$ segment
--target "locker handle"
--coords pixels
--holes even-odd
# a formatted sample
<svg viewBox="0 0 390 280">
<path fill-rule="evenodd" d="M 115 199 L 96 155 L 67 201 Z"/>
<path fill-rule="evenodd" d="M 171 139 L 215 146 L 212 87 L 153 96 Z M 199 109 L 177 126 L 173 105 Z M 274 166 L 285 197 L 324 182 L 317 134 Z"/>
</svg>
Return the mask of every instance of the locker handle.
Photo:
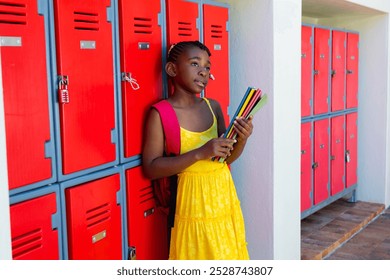
<svg viewBox="0 0 390 280">
<path fill-rule="evenodd" d="M 334 77 L 336 74 L 336 70 L 331 70 L 331 77 Z"/>
<path fill-rule="evenodd" d="M 314 162 L 312 166 L 312 169 L 316 169 L 318 166 L 318 162 Z"/>
<path fill-rule="evenodd" d="M 348 70 L 347 68 L 346 73 L 347 74 L 353 74 L 353 70 Z"/>
<path fill-rule="evenodd" d="M 104 230 L 92 236 L 92 243 L 95 243 L 105 238 L 106 236 L 106 230 Z"/>
<path fill-rule="evenodd" d="M 348 150 L 346 150 L 345 155 L 345 160 L 348 164 L 351 160 L 350 155 L 350 151 Z"/>
<path fill-rule="evenodd" d="M 330 160 L 335 160 L 337 158 L 333 155 L 331 155 L 330 158 Z"/>
<path fill-rule="evenodd" d="M 123 72 L 121 73 L 122 79 L 122 81 L 129 82 L 133 90 L 137 90 L 141 88 L 140 87 L 136 79 L 133 78 L 131 73 L 129 72 Z"/>
<path fill-rule="evenodd" d="M 301 150 L 301 155 L 306 154 L 306 150 Z"/>
<path fill-rule="evenodd" d="M 320 74 L 319 73 L 319 70 L 313 70 L 313 74 L 316 75 Z"/>
</svg>

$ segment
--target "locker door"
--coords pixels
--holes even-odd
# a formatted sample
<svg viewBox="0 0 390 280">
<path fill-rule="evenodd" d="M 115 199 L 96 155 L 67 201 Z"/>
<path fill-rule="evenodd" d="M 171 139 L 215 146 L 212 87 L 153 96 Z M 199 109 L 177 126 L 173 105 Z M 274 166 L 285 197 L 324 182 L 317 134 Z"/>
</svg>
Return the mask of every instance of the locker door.
<svg viewBox="0 0 390 280">
<path fill-rule="evenodd" d="M 21 202 L 11 205 L 10 210 L 12 249 L 12 255 L 14 260 L 52 260 L 59 259 L 59 250 L 58 229 L 52 229 L 52 215 L 57 212 L 56 199 L 56 195 L 53 193 Z"/>
<path fill-rule="evenodd" d="M 104 260 L 117 259 L 122 259 L 121 209 L 117 202 L 117 193 L 120 189 L 120 177 L 118 173 L 117 174 L 65 189 L 68 241 L 68 251 L 69 259 L 100 259 Z"/>
<path fill-rule="evenodd" d="M 330 170 L 331 176 L 331 195 L 334 195 L 344 190 L 345 185 L 344 183 L 345 173 L 344 146 L 345 141 L 344 140 L 345 136 L 344 125 L 345 123 L 344 116 L 339 116 L 331 118 L 331 154 L 330 158 L 331 162 Z"/>
<path fill-rule="evenodd" d="M 9 189 L 12 189 L 52 178 L 52 159 L 45 156 L 45 144 L 51 141 L 50 130 L 48 85 L 44 21 L 43 16 L 38 14 L 37 0 L 23 0 L 12 3 L 0 2 L 0 46 L 2 70 L 6 135 Z"/>
<path fill-rule="evenodd" d="M 211 71 L 215 78 L 215 80 L 210 79 L 205 91 L 205 97 L 218 100 L 221 106 L 226 125 L 228 125 L 230 121 L 228 114 L 228 109 L 230 101 L 229 80 L 229 43 L 227 26 L 229 9 L 225 7 L 214 6 L 203 4 L 203 19 L 204 43 L 210 50 L 212 54 L 211 59 L 212 64 Z"/>
<path fill-rule="evenodd" d="M 312 91 L 312 82 L 313 72 L 312 67 L 313 69 L 312 46 L 312 34 L 313 30 L 311 26 L 302 26 L 301 41 L 301 116 L 303 117 L 311 115 Z"/>
<path fill-rule="evenodd" d="M 184 1 L 182 0 L 166 0 L 167 20 L 167 42 L 168 48 L 172 43 L 177 43 L 181 41 L 188 41 L 199 40 L 199 31 L 197 25 L 197 20 L 199 17 L 198 3 Z"/>
<path fill-rule="evenodd" d="M 338 31 L 332 30 L 332 60 L 331 83 L 331 110 L 334 111 L 343 110 L 345 106 L 344 107 L 345 77 L 345 71 L 346 39 L 346 33 L 342 31 Z"/>
<path fill-rule="evenodd" d="M 359 69 L 358 71 L 359 55 L 359 34 L 351 33 L 347 33 L 347 45 L 346 74 L 346 108 L 353 108 L 358 106 L 358 75 Z"/>
<path fill-rule="evenodd" d="M 357 156 L 358 158 L 357 151 L 358 153 L 357 144 L 357 112 L 351 113 L 346 115 L 346 148 L 345 152 L 346 168 L 346 186 L 347 188 L 357 184 Z"/>
<path fill-rule="evenodd" d="M 168 259 L 168 248 L 167 225 L 167 216 L 160 211 L 156 209 L 151 182 L 143 176 L 141 166 L 126 170 L 127 196 L 127 201 L 128 231 L 129 234 L 128 239 L 129 246 L 135 249 L 137 261 L 138 260 Z"/>
<path fill-rule="evenodd" d="M 314 114 L 328 113 L 329 78 L 329 48 L 330 30 L 316 27 L 314 30 L 315 37 L 314 42 L 314 107 Z"/>
<path fill-rule="evenodd" d="M 160 0 L 134 1 L 119 0 L 120 30 L 120 52 L 121 68 L 122 76 L 127 76 L 127 81 L 122 79 L 122 98 L 124 150 L 124 157 L 130 157 L 141 153 L 142 145 L 143 126 L 145 118 L 146 109 L 152 104 L 162 98 L 162 39 L 161 26 L 159 25 L 158 18 L 161 8 Z M 131 77 L 136 80 L 136 84 L 130 81 Z"/>
<path fill-rule="evenodd" d="M 323 120 L 318 120 L 314 122 L 314 162 L 313 166 L 314 172 L 314 203 L 315 205 L 323 201 L 328 198 L 329 172 L 329 135 L 328 131 L 329 127 L 329 122 L 328 118 Z"/>
<path fill-rule="evenodd" d="M 308 209 L 312 206 L 312 172 L 313 174 L 312 167 L 312 122 L 301 123 L 301 212 L 302 212 Z"/>
<path fill-rule="evenodd" d="M 115 111 L 112 36 L 111 22 L 108 21 L 108 12 L 109 0 L 68 1 L 62 0 L 55 0 L 55 18 L 57 53 L 57 64 L 59 79 L 59 102 L 63 175 L 94 167 L 114 161 L 116 157 L 116 148 L 112 140 L 112 135 L 115 128 Z"/>
</svg>

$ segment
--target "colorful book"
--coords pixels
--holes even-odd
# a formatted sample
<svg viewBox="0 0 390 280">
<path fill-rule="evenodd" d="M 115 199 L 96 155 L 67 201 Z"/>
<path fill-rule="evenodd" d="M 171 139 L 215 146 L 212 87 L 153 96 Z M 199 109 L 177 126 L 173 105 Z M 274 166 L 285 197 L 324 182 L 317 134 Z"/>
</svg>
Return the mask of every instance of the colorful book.
<svg viewBox="0 0 390 280">
<path fill-rule="evenodd" d="M 249 118 L 250 115 L 254 115 L 256 113 L 266 104 L 267 100 L 267 94 L 263 93 L 260 89 L 252 87 L 248 87 L 248 88 L 243 97 L 235 113 L 232 117 L 231 121 L 223 136 L 223 137 L 231 139 L 235 139 L 237 137 L 237 133 L 234 130 L 234 120 L 239 117 Z M 219 162 L 223 162 L 225 158 L 216 158 Z"/>
</svg>

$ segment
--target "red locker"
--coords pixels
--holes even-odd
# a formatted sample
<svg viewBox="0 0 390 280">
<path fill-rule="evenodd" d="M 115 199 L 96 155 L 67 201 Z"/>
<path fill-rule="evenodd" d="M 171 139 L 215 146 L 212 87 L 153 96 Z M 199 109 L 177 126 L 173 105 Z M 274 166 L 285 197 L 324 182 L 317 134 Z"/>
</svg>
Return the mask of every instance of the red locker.
<svg viewBox="0 0 390 280">
<path fill-rule="evenodd" d="M 143 176 L 141 167 L 137 167 L 126 170 L 127 196 L 127 206 L 128 228 L 128 241 L 129 245 L 135 252 L 135 256 L 137 260 L 168 259 L 168 248 L 167 225 L 167 216 L 160 211 L 156 207 L 150 180 L 147 179 Z"/>
<path fill-rule="evenodd" d="M 350 113 L 346 115 L 346 146 L 345 150 L 346 172 L 346 186 L 347 188 L 357 184 L 357 159 L 358 155 L 357 138 L 357 114 L 355 111 L 354 113 Z"/>
<path fill-rule="evenodd" d="M 313 165 L 314 173 L 314 203 L 315 205 L 323 201 L 328 198 L 329 194 L 328 188 L 329 184 L 329 119 L 324 119 L 322 120 L 318 120 L 314 122 L 314 161 Z"/>
<path fill-rule="evenodd" d="M 345 122 L 345 118 L 342 114 L 342 116 L 331 117 L 331 144 L 330 167 L 331 189 L 331 195 L 334 195 L 344 190 L 345 186 L 344 180 L 345 176 L 344 152 L 344 148 L 345 140 L 344 142 L 345 135 L 344 126 Z"/>
<path fill-rule="evenodd" d="M 205 90 L 205 97 L 218 100 L 221 106 L 226 125 L 228 125 L 230 121 L 228 114 L 228 109 L 230 101 L 229 80 L 229 42 L 227 26 L 228 21 L 229 11 L 227 7 L 215 6 L 204 4 L 203 7 L 203 25 L 204 43 L 210 50 L 212 54 L 211 59 L 212 64 L 211 71 L 216 80 L 210 80 Z"/>
<path fill-rule="evenodd" d="M 346 65 L 345 61 L 346 49 L 346 32 L 333 30 L 332 33 L 332 53 L 331 88 L 331 110 L 334 111 L 343 110 L 345 106 L 344 103 L 345 97 L 345 69 Z"/>
<path fill-rule="evenodd" d="M 4 98 L 7 156 L 9 189 L 14 189 L 22 186 L 39 182 L 52 177 L 52 159 L 45 156 L 45 145 L 51 140 L 50 129 L 48 86 L 44 17 L 38 14 L 37 0 L 19 0 L 12 3 L 0 2 L 0 41 L 1 62 Z"/>
<path fill-rule="evenodd" d="M 151 104 L 156 102 L 162 98 L 162 32 L 158 20 L 158 15 L 161 10 L 161 5 L 160 0 L 132 1 L 125 0 L 119 0 L 119 14 L 121 67 L 122 77 L 122 97 L 124 152 L 124 157 L 130 157 L 141 153 L 142 145 L 143 126 L 145 118 L 146 110 Z M 137 135 L 141 137 L 133 137 Z"/>
<path fill-rule="evenodd" d="M 312 88 L 313 80 L 312 82 L 313 73 L 312 69 L 313 65 L 312 66 L 313 61 L 312 38 L 313 28 L 310 26 L 302 26 L 301 31 L 301 117 L 311 116 L 312 96 Z"/>
<path fill-rule="evenodd" d="M 117 202 L 117 193 L 120 189 L 120 177 L 118 173 L 110 176 L 65 189 L 68 242 L 68 259 L 98 259 L 107 260 L 114 259 L 118 260 L 122 258 L 121 209 Z"/>
<path fill-rule="evenodd" d="M 312 122 L 301 123 L 301 212 L 302 212 L 308 209 L 312 206 L 312 178 L 313 180 L 312 171 Z"/>
<path fill-rule="evenodd" d="M 12 256 L 14 260 L 52 260 L 59 259 L 59 250 L 58 229 L 52 229 L 52 215 L 57 212 L 56 195 L 53 193 L 14 204 L 10 206 L 11 235 L 12 241 Z"/>
<path fill-rule="evenodd" d="M 358 71 L 359 55 L 359 34 L 355 33 L 347 33 L 347 48 L 346 71 L 346 108 L 353 108 L 358 106 L 358 75 L 359 69 Z"/>
<path fill-rule="evenodd" d="M 61 144 L 62 154 L 62 174 L 68 174 L 116 161 L 116 148 L 112 138 L 115 127 L 115 96 L 114 89 L 112 23 L 107 20 L 108 6 L 109 8 L 111 0 L 66 1 L 62 0 L 55 0 L 55 17 L 58 78 Z"/>
<path fill-rule="evenodd" d="M 328 106 L 329 84 L 329 53 L 330 30 L 322 28 L 316 27 L 314 29 L 314 98 L 313 96 L 314 104 L 314 114 L 320 114 L 328 112 Z"/>
<path fill-rule="evenodd" d="M 182 0 L 166 0 L 167 31 L 167 44 L 169 48 L 173 43 L 177 43 L 181 41 L 191 41 L 200 39 L 199 35 L 199 31 L 197 27 L 197 20 L 199 17 L 199 10 L 198 3 L 184 1 Z"/>
</svg>

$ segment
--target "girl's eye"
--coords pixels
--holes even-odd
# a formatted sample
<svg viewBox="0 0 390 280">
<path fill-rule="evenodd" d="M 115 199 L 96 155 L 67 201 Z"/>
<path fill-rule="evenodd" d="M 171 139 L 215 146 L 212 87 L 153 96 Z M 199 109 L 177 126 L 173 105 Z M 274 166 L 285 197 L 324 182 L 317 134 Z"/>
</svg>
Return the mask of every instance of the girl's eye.
<svg viewBox="0 0 390 280">
<path fill-rule="evenodd" d="M 211 67 L 205 67 L 205 68 L 209 73 L 211 68 Z"/>
<path fill-rule="evenodd" d="M 191 65 L 194 66 L 198 66 L 200 65 L 196 62 L 192 62 Z"/>
</svg>

